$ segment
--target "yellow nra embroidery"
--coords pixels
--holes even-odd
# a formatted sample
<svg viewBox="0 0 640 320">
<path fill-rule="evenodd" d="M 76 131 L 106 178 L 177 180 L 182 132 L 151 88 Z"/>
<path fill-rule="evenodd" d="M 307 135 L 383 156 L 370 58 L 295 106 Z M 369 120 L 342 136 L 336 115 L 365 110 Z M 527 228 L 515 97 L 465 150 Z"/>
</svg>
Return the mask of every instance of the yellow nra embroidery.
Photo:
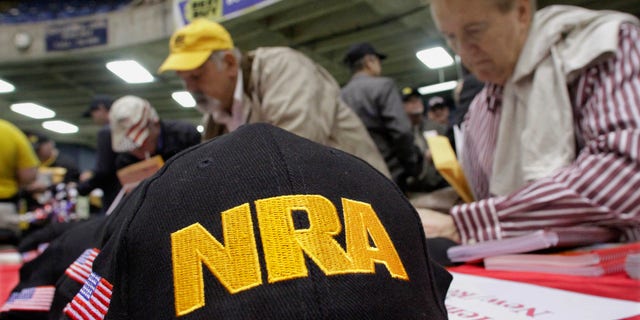
<svg viewBox="0 0 640 320">
<path fill-rule="evenodd" d="M 375 273 L 375 262 L 383 263 L 387 268 L 393 277 L 409 281 L 408 276 L 397 252 L 387 232 L 370 204 L 343 198 L 342 201 L 344 213 L 345 224 L 348 228 L 346 234 L 347 251 L 354 261 L 355 272 Z M 376 246 L 374 247 L 369 246 L 369 236 Z"/>
<path fill-rule="evenodd" d="M 318 195 L 294 195 L 270 198 L 256 201 L 256 208 L 263 245 L 269 283 L 290 279 L 307 276 L 308 272 L 304 258 L 303 251 L 328 275 L 357 272 L 353 268 L 353 264 L 334 237 L 341 232 L 341 225 L 335 206 L 327 199 Z M 306 212 L 309 220 L 309 228 L 301 230 L 294 229 L 292 212 L 297 210 Z"/>
<path fill-rule="evenodd" d="M 196 223 L 171 234 L 175 303 L 177 316 L 185 315 L 205 305 L 202 265 L 203 262 L 230 293 L 235 293 L 261 284 L 262 280 L 249 204 L 247 203 L 226 211 L 222 213 L 222 226 L 226 247 L 217 241 L 202 225 Z"/>
<path fill-rule="evenodd" d="M 308 276 L 304 255 L 308 256 L 326 275 L 354 273 L 375 273 L 375 263 L 384 264 L 392 277 L 408 281 L 409 277 L 387 232 L 370 204 L 342 198 L 346 244 L 346 252 L 334 238 L 343 231 L 336 208 L 331 201 L 321 195 L 288 195 L 257 200 L 255 204 L 267 273 L 267 281 L 271 283 Z M 249 204 L 245 203 L 222 213 L 223 245 L 198 223 L 189 226 L 171 234 L 176 316 L 185 315 L 205 305 L 204 282 L 202 270 L 203 263 L 229 292 L 233 294 L 262 284 L 260 265 Z M 294 212 L 303 212 L 307 214 L 308 228 L 296 230 L 293 218 Z"/>
</svg>

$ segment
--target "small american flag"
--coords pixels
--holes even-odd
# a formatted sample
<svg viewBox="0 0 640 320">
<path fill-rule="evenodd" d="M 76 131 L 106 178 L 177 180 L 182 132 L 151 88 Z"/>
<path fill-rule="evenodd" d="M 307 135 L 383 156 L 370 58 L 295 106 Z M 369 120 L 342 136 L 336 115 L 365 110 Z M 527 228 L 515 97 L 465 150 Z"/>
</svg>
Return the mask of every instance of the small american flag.
<svg viewBox="0 0 640 320">
<path fill-rule="evenodd" d="M 13 310 L 36 311 L 42 311 L 46 312 L 49 311 L 53 298 L 55 290 L 55 286 L 41 286 L 39 287 L 26 288 L 18 292 L 13 292 L 0 310 L 0 312 L 5 312 Z"/>
<path fill-rule="evenodd" d="M 25 263 L 29 262 L 33 260 L 39 256 L 48 247 L 49 243 L 41 243 L 43 244 L 39 244 L 37 248 L 32 250 L 21 253 L 22 258 L 22 262 Z"/>
<path fill-rule="evenodd" d="M 70 318 L 75 320 L 104 319 L 109 307 L 113 286 L 105 279 L 92 272 L 89 276 L 81 289 L 72 300 L 64 309 L 64 313 Z"/>
<path fill-rule="evenodd" d="M 93 261 L 100 251 L 94 248 L 92 249 L 87 249 L 66 269 L 65 274 L 77 282 L 83 284 L 91 274 Z"/>
</svg>

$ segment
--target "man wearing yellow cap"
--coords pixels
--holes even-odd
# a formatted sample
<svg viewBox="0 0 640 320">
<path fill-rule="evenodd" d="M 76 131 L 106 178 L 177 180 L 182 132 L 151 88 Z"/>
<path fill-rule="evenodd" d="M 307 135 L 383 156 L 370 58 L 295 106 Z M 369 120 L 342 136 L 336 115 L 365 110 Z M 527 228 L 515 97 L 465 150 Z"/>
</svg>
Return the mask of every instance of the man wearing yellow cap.
<svg viewBox="0 0 640 320">
<path fill-rule="evenodd" d="M 197 19 L 173 34 L 170 41 L 170 53 L 158 71 L 175 70 L 196 100 L 198 109 L 205 114 L 205 127 L 204 138 L 208 139 L 234 130 L 242 124 L 261 122 L 269 123 L 319 143 L 340 149 L 363 159 L 388 177 L 389 173 L 385 163 L 361 121 L 340 98 L 340 87 L 332 76 L 323 68 L 301 53 L 288 47 L 263 47 L 242 55 L 234 45 L 230 35 L 220 24 L 204 19 Z"/>
</svg>

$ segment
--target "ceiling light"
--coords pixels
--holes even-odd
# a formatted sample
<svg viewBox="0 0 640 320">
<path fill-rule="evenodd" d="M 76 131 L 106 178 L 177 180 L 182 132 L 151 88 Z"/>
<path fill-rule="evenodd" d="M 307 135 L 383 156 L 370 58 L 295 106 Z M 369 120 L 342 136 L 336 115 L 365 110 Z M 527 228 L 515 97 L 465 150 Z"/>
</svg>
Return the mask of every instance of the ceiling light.
<svg viewBox="0 0 640 320">
<path fill-rule="evenodd" d="M 105 67 L 128 83 L 145 83 L 152 82 L 154 79 L 152 75 L 141 65 L 137 61 L 133 60 L 123 60 L 119 61 L 112 61 L 107 63 Z"/>
<path fill-rule="evenodd" d="M 454 89 L 457 85 L 458 81 L 447 81 L 449 82 L 444 82 L 432 85 L 426 86 L 425 86 L 418 88 L 419 93 L 423 95 L 450 90 Z"/>
<path fill-rule="evenodd" d="M 10 109 L 15 112 L 23 115 L 29 117 L 36 119 L 41 119 L 52 118 L 55 116 L 55 112 L 52 110 L 34 103 L 29 102 L 25 103 L 16 103 L 11 105 Z"/>
<path fill-rule="evenodd" d="M 51 131 L 52 131 L 63 134 L 69 134 L 78 132 L 78 128 L 77 126 L 67 122 L 59 120 L 53 120 L 51 121 L 46 121 L 42 123 L 42 127 Z"/>
<path fill-rule="evenodd" d="M 185 91 L 179 91 L 171 93 L 172 98 L 183 107 L 188 108 L 192 108 L 196 106 L 196 102 L 192 95 L 189 92 Z"/>
<path fill-rule="evenodd" d="M 1 79 L 0 80 L 0 93 L 6 93 L 13 92 L 15 89 L 15 87 L 10 83 Z"/>
<path fill-rule="evenodd" d="M 446 67 L 452 65 L 454 61 L 450 54 L 442 47 L 433 47 L 435 48 L 425 49 L 417 52 L 416 55 L 418 59 L 430 69 L 436 69 Z"/>
</svg>

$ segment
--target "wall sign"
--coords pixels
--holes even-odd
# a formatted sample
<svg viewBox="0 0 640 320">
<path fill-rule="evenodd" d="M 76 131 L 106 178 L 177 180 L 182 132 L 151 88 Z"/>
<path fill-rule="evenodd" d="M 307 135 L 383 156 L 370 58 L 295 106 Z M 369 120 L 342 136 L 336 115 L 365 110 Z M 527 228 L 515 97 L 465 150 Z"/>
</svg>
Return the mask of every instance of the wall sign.
<svg viewBox="0 0 640 320">
<path fill-rule="evenodd" d="M 46 51 L 64 51 L 107 44 L 107 30 L 108 23 L 106 18 L 101 19 L 61 23 L 52 24 L 47 27 L 46 36 Z"/>
<path fill-rule="evenodd" d="M 229 19 L 243 14 L 249 11 L 254 10 L 279 1 L 280 0 L 174 0 L 174 17 L 176 28 L 182 27 L 191 21 L 196 18 L 205 18 L 218 21 Z"/>
</svg>

